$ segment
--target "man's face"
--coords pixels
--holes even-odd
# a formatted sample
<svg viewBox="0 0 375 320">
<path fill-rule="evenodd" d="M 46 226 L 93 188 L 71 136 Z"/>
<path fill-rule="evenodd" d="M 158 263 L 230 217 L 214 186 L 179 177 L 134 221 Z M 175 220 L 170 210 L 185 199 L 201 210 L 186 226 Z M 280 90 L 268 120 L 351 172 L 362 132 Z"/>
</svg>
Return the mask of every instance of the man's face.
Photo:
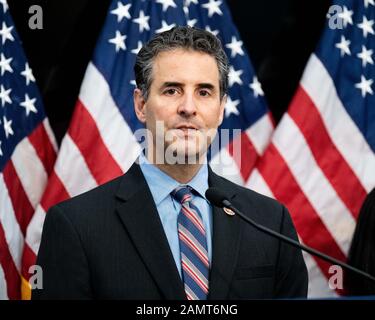
<svg viewBox="0 0 375 320">
<path fill-rule="evenodd" d="M 171 51 L 162 52 L 154 59 L 152 75 L 152 81 L 147 102 L 143 99 L 140 90 L 136 89 L 134 93 L 134 101 L 135 109 L 138 119 L 145 124 L 152 134 L 153 140 L 153 147 L 156 148 L 156 153 L 165 152 L 166 156 L 172 150 L 186 159 L 195 158 L 204 154 L 213 138 L 213 133 L 222 122 L 225 98 L 220 99 L 219 74 L 217 63 L 213 57 L 204 53 L 190 50 L 176 49 Z"/>
</svg>

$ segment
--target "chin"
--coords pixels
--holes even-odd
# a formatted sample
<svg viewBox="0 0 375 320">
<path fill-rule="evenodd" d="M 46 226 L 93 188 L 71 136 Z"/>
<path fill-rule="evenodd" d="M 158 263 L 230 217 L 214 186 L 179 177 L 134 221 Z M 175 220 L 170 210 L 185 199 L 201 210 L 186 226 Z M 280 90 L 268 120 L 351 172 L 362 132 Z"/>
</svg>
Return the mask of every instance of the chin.
<svg viewBox="0 0 375 320">
<path fill-rule="evenodd" d="M 194 139 L 185 140 L 181 141 L 176 141 L 167 147 L 165 152 L 165 156 L 167 163 L 174 164 L 172 163 L 185 164 L 198 164 L 202 157 L 207 151 L 204 145 L 195 142 Z M 205 158 L 203 156 L 203 161 Z"/>
</svg>

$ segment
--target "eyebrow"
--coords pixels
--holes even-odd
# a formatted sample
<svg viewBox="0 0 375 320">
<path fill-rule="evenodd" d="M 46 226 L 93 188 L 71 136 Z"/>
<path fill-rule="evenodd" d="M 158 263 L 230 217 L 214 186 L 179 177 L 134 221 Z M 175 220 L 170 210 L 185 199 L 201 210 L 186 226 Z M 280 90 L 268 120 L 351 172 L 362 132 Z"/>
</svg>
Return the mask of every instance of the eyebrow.
<svg viewBox="0 0 375 320">
<path fill-rule="evenodd" d="M 212 90 L 216 89 L 215 88 L 215 86 L 213 84 L 209 83 L 202 83 L 197 86 L 200 88 L 204 88 Z"/>
<path fill-rule="evenodd" d="M 184 87 L 184 84 L 179 82 L 165 82 L 161 87 L 161 89 L 168 87 Z M 200 88 L 204 88 L 212 90 L 216 89 L 214 88 L 216 87 L 212 84 L 210 83 L 201 83 L 197 85 Z"/>
<path fill-rule="evenodd" d="M 161 89 L 168 87 L 183 87 L 183 84 L 178 82 L 164 82 L 161 87 Z"/>
</svg>

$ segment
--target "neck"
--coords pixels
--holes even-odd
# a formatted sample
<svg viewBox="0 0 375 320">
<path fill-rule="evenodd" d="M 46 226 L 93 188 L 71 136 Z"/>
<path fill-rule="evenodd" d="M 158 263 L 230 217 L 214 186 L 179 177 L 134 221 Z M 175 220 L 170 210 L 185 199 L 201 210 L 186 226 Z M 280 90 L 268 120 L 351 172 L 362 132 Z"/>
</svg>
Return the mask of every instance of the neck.
<svg viewBox="0 0 375 320">
<path fill-rule="evenodd" d="M 196 164 L 176 164 L 172 165 L 166 164 L 155 164 L 159 169 L 171 177 L 175 180 L 182 184 L 186 184 L 192 180 L 193 178 L 197 173 L 201 167 L 202 166 L 201 162 Z"/>
</svg>

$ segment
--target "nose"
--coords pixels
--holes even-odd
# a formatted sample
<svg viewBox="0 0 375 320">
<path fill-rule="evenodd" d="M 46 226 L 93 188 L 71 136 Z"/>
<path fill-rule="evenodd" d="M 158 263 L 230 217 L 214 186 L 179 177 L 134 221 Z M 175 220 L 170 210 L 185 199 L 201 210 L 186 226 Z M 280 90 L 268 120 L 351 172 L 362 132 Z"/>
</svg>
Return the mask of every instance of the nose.
<svg viewBox="0 0 375 320">
<path fill-rule="evenodd" d="M 193 94 L 187 93 L 185 93 L 178 108 L 178 114 L 183 117 L 188 118 L 192 116 L 195 116 L 197 111 L 196 103 L 194 100 Z"/>
</svg>

